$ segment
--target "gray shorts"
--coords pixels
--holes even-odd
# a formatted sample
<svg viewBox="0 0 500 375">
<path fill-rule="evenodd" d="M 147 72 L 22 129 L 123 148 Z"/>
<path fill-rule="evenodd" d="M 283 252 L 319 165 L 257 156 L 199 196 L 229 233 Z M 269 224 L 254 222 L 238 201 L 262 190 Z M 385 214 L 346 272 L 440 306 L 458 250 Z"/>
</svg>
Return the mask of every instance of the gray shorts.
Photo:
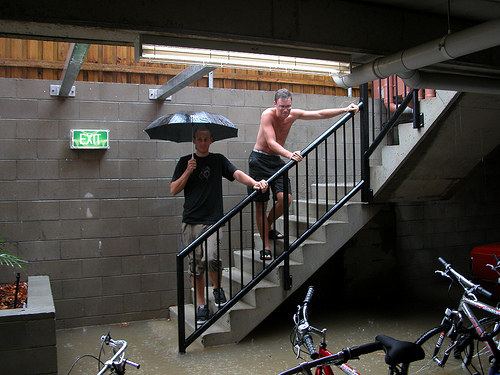
<svg viewBox="0 0 500 375">
<path fill-rule="evenodd" d="M 188 255 L 189 271 L 190 275 L 200 276 L 204 274 L 207 267 L 208 267 L 208 272 L 219 272 L 222 268 L 222 262 L 217 258 L 218 240 L 216 231 L 207 240 L 202 242 L 194 251 Z M 184 246 L 187 246 L 197 239 L 204 231 L 208 229 L 211 225 L 201 224 L 194 224 L 182 223 L 182 237 Z M 222 232 L 219 230 L 219 241 L 222 237 Z"/>
</svg>

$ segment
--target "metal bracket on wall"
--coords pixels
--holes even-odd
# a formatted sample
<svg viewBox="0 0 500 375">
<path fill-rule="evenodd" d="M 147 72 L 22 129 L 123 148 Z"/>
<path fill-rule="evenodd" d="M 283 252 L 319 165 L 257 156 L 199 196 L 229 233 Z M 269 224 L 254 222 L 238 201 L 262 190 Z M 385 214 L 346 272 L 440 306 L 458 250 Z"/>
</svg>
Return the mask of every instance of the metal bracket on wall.
<svg viewBox="0 0 500 375">
<path fill-rule="evenodd" d="M 206 66 L 198 66 L 194 65 L 187 68 L 164 84 L 164 85 L 157 89 L 149 89 L 149 99 L 156 100 L 171 100 L 171 96 L 185 87 L 201 78 L 205 75 L 211 72 L 216 69 L 216 67 Z"/>
<path fill-rule="evenodd" d="M 154 100 L 159 99 L 160 95 L 161 97 L 160 89 L 149 89 L 149 99 Z M 170 101 L 172 100 L 172 96 L 170 95 L 163 100 L 166 100 Z"/>
<path fill-rule="evenodd" d="M 53 96 L 59 96 L 61 85 L 50 85 L 50 95 Z M 75 86 L 72 86 L 67 96 L 70 97 L 75 97 L 76 91 L 76 90 Z"/>
</svg>

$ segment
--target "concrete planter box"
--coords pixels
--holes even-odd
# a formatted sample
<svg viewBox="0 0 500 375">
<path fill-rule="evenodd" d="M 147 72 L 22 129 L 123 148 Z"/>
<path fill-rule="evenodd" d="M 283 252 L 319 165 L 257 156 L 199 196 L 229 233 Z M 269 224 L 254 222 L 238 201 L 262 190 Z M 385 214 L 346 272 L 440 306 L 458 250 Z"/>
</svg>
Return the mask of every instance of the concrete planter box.
<svg viewBox="0 0 500 375">
<path fill-rule="evenodd" d="M 57 375 L 57 350 L 56 343 L 55 310 L 48 276 L 28 277 L 28 307 L 0 311 L 0 355 L 1 373 L 22 375 L 23 374 L 52 374 Z"/>
</svg>

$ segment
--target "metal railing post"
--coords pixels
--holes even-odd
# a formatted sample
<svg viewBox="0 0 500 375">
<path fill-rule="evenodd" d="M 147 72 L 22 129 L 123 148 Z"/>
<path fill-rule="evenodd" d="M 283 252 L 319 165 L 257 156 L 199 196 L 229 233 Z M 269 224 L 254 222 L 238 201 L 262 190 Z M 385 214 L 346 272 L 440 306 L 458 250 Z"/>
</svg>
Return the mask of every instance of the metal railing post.
<svg viewBox="0 0 500 375">
<path fill-rule="evenodd" d="M 418 90 L 414 90 L 413 93 L 413 128 L 416 129 L 420 128 L 424 126 L 423 119 L 423 115 L 420 111 L 420 104 L 418 96 Z"/>
<path fill-rule="evenodd" d="M 371 202 L 373 199 L 373 192 L 370 188 L 370 175 L 369 156 L 366 154 L 369 147 L 369 117 L 368 94 L 368 84 L 366 83 L 360 86 L 360 94 L 361 100 L 365 105 L 361 106 L 360 111 L 360 140 L 361 162 L 361 179 L 365 182 L 361 191 L 361 197 L 363 202 Z"/>
<path fill-rule="evenodd" d="M 185 307 L 184 284 L 184 276 L 183 257 L 177 256 L 176 259 L 177 283 L 177 293 L 178 315 L 178 321 L 183 323 L 178 325 L 178 333 L 179 353 L 185 353 L 187 348 L 185 337 Z"/>
<path fill-rule="evenodd" d="M 284 231 L 284 250 L 287 254 L 284 258 L 284 290 L 290 290 L 292 287 L 292 277 L 290 273 L 290 265 L 288 252 L 289 248 L 289 237 L 290 233 L 289 226 L 289 199 L 288 197 L 290 193 L 288 183 L 288 169 L 283 174 L 283 184 L 284 188 L 283 197 L 283 209 Z"/>
</svg>

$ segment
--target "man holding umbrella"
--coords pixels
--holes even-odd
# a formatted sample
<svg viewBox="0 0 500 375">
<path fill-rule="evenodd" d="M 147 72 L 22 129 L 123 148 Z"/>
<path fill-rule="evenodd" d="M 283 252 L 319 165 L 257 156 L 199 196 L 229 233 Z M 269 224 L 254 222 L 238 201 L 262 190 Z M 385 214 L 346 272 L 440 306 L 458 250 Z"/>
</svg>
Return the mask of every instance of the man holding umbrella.
<svg viewBox="0 0 500 375">
<path fill-rule="evenodd" d="M 191 243 L 209 227 L 218 221 L 223 215 L 222 176 L 231 181 L 235 180 L 256 190 L 266 191 L 268 187 L 267 183 L 264 179 L 258 182 L 237 168 L 223 154 L 209 153 L 209 148 L 213 140 L 210 131 L 205 127 L 201 127 L 195 130 L 193 141 L 196 152 L 185 156 L 180 159 L 175 169 L 171 183 L 171 194 L 176 195 L 184 191 L 185 200 L 183 214 L 182 235 L 184 247 Z M 217 233 L 215 233 L 206 241 L 206 248 L 207 260 L 205 260 L 205 245 L 199 246 L 189 258 L 189 269 L 191 276 L 191 281 L 194 286 L 198 305 L 197 322 L 203 322 L 208 319 L 209 313 L 204 294 L 205 282 L 204 275 L 206 270 L 214 285 L 214 296 L 216 304 L 221 305 L 227 302 L 224 292 L 220 285 L 222 267 L 221 262 L 217 257 Z M 208 263 L 208 271 L 204 268 Z"/>
</svg>

